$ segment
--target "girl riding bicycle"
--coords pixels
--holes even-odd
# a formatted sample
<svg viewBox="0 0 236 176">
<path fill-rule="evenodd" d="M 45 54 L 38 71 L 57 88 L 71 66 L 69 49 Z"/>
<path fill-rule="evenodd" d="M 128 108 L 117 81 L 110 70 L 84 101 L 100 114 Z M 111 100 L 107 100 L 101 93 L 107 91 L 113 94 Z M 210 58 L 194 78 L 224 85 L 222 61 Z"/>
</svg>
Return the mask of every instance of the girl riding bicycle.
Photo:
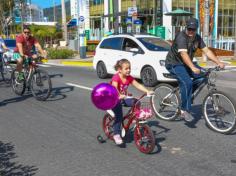
<svg viewBox="0 0 236 176">
<path fill-rule="evenodd" d="M 112 109 L 115 115 L 115 121 L 113 125 L 114 133 L 114 137 L 113 135 L 114 140 L 117 145 L 122 145 L 123 141 L 121 137 L 121 125 L 123 117 L 122 105 L 129 107 L 131 107 L 136 101 L 136 99 L 134 98 L 129 97 L 128 94 L 127 90 L 129 85 L 131 84 L 139 90 L 144 92 L 148 94 L 153 94 L 153 91 L 149 91 L 149 90 L 139 83 L 130 75 L 131 67 L 130 62 L 126 59 L 122 59 L 118 61 L 114 67 L 117 72 L 112 78 L 111 83 L 118 90 L 119 96 L 119 101 L 116 106 Z"/>
</svg>

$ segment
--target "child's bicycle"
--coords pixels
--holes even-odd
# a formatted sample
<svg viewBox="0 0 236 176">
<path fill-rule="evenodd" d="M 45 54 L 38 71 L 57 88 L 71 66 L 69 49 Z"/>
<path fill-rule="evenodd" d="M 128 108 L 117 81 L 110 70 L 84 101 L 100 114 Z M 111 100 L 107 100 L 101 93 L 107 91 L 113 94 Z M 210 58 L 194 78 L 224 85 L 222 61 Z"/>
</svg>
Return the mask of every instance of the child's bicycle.
<svg viewBox="0 0 236 176">
<path fill-rule="evenodd" d="M 121 133 L 122 138 L 124 138 L 130 128 L 131 125 L 134 124 L 132 129 L 134 130 L 134 139 L 136 146 L 140 152 L 145 153 L 150 153 L 154 150 L 155 146 L 155 138 L 153 132 L 147 123 L 147 119 L 151 118 L 154 114 L 153 114 L 151 105 L 150 94 L 148 97 L 146 94 L 142 95 L 130 109 L 127 114 L 123 117 L 122 126 L 122 135 Z M 113 128 L 113 124 L 115 119 L 113 111 L 109 110 L 108 110 L 104 117 L 103 116 L 102 127 L 104 132 L 107 138 L 113 140 L 113 134 L 114 136 Z M 102 143 L 103 140 L 101 136 L 98 136 L 98 141 Z"/>
<path fill-rule="evenodd" d="M 15 70 L 13 70 L 11 77 L 11 85 L 13 89 L 14 92 L 18 95 L 23 95 L 25 91 L 26 88 L 31 91 L 33 95 L 37 100 L 44 101 L 49 97 L 52 89 L 52 85 L 50 77 L 46 71 L 39 68 L 38 69 L 37 61 L 40 60 L 40 57 L 36 58 L 38 59 L 34 59 L 27 57 L 29 58 L 25 58 L 22 71 L 24 74 L 24 78 L 23 80 L 19 80 L 19 73 Z"/>
</svg>

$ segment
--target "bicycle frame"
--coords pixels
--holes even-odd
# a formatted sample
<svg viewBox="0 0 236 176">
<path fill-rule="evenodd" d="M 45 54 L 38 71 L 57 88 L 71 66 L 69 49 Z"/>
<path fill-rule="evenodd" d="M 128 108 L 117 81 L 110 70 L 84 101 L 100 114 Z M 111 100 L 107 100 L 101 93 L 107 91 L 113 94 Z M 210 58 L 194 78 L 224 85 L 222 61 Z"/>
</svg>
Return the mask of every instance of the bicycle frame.
<svg viewBox="0 0 236 176">
<path fill-rule="evenodd" d="M 135 113 L 136 111 L 136 106 L 138 101 L 130 108 L 130 109 L 127 114 L 123 117 L 122 124 L 122 126 L 125 131 L 125 134 L 130 128 L 131 124 L 135 122 L 135 124 L 133 128 L 134 128 L 140 124 L 146 124 L 147 122 L 146 120 L 140 119 L 137 118 Z M 113 111 L 111 110 L 107 110 L 107 114 L 108 113 L 113 117 L 115 117 L 115 115 Z M 146 96 L 146 94 L 142 95 L 138 100 L 142 100 L 141 99 Z M 125 122 L 127 119 L 128 121 L 125 124 Z"/>
<path fill-rule="evenodd" d="M 37 68 L 38 67 L 36 63 L 34 62 L 36 61 L 30 61 L 28 65 L 27 66 L 24 62 L 24 67 L 26 75 L 25 74 L 26 78 L 26 87 L 30 86 L 29 85 L 29 81 L 30 81 L 33 74 Z M 28 59 L 30 58 L 25 58 Z"/>
<path fill-rule="evenodd" d="M 214 85 L 213 83 L 209 81 L 209 76 L 211 72 L 211 70 L 209 70 L 205 75 L 205 77 L 194 92 L 193 92 L 191 97 L 193 101 L 196 97 L 197 97 L 204 87 L 207 86 L 209 92 L 215 91 L 216 89 L 215 83 Z M 166 99 L 170 97 L 174 94 L 179 90 L 179 87 L 177 87 L 172 90 L 174 91 L 172 91 L 167 95 L 163 98 L 162 103 L 163 104 L 168 106 L 170 104 L 167 104 L 163 101 Z"/>
</svg>

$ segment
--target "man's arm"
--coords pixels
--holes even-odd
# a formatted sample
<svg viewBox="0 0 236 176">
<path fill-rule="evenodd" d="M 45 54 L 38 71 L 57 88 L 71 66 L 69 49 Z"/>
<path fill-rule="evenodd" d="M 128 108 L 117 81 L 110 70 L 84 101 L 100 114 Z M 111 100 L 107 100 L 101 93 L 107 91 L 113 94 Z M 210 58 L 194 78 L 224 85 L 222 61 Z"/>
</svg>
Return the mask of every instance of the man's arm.
<svg viewBox="0 0 236 176">
<path fill-rule="evenodd" d="M 46 53 L 45 52 L 42 48 L 40 44 L 38 42 L 34 44 L 35 46 L 38 50 L 42 56 L 46 57 Z"/>
<path fill-rule="evenodd" d="M 21 56 L 22 58 L 24 56 L 22 43 L 18 43 L 16 44 L 18 49 Z"/>
<path fill-rule="evenodd" d="M 195 73 L 198 74 L 200 73 L 200 70 L 197 68 L 195 66 L 191 60 L 187 52 L 185 51 L 180 51 L 180 54 L 184 63 Z"/>
<path fill-rule="evenodd" d="M 203 54 L 206 54 L 208 58 L 214 62 L 219 66 L 221 67 L 219 68 L 224 68 L 225 67 L 224 63 L 221 62 L 215 55 L 208 47 L 205 47 L 201 50 L 205 53 Z"/>
</svg>

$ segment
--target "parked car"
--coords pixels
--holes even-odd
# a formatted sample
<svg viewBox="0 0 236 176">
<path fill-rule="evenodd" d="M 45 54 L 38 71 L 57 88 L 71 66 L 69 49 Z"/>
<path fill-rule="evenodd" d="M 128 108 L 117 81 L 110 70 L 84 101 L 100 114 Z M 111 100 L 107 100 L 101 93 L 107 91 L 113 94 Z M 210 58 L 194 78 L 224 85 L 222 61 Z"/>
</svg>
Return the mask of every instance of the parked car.
<svg viewBox="0 0 236 176">
<path fill-rule="evenodd" d="M 4 39 L 5 44 L 9 49 L 9 51 L 8 51 L 3 54 L 3 58 L 6 60 L 11 61 L 11 60 L 13 57 L 14 48 L 16 47 L 16 40 L 14 39 Z"/>
<path fill-rule="evenodd" d="M 111 74 L 115 74 L 116 72 L 114 66 L 118 60 L 124 58 L 128 59 L 131 63 L 131 75 L 136 78 L 141 79 L 145 86 L 155 86 L 159 82 L 171 82 L 175 81 L 165 67 L 165 59 L 168 52 L 170 48 L 170 43 L 164 40 L 154 36 L 150 35 L 142 35 L 122 34 L 117 35 L 113 35 L 106 38 L 102 39 L 98 46 L 97 46 L 93 62 L 93 66 L 97 73 L 97 76 L 102 79 L 107 78 Z"/>
</svg>

